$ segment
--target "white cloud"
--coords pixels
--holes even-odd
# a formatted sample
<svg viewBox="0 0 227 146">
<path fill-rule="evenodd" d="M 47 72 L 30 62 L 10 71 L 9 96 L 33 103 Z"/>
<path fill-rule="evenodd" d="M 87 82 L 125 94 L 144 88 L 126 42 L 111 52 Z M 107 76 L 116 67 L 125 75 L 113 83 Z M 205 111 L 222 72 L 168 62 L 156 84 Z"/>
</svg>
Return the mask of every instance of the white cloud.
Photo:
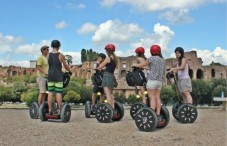
<svg viewBox="0 0 227 146">
<path fill-rule="evenodd" d="M 97 26 L 89 22 L 84 24 L 81 26 L 82 27 L 78 29 L 77 32 L 77 33 L 82 34 L 91 33 L 89 32 L 94 32 L 97 28 Z"/>
<path fill-rule="evenodd" d="M 142 38 L 137 42 L 131 44 L 132 48 L 136 48 L 141 46 L 145 48 L 146 50 L 145 52 L 146 56 L 150 56 L 150 47 L 155 44 L 160 45 L 161 49 L 162 49 L 162 53 L 167 53 L 168 51 L 168 47 L 167 47 L 171 39 L 173 38 L 174 34 L 174 33 L 168 26 L 162 25 L 159 23 L 158 23 L 154 25 L 153 30 L 154 33 L 144 35 L 144 38 Z"/>
<path fill-rule="evenodd" d="M 0 59 L 0 65 L 5 66 L 11 66 L 9 65 L 18 66 L 25 67 L 29 68 L 30 66 L 30 60 L 26 60 L 14 61 L 2 59 Z"/>
<path fill-rule="evenodd" d="M 78 8 L 81 9 L 87 8 L 85 7 L 87 6 L 82 3 L 79 3 L 81 4 L 78 4 Z"/>
<path fill-rule="evenodd" d="M 105 6 L 108 7 L 112 6 L 117 3 L 124 3 L 133 6 L 133 8 L 138 9 L 142 11 L 158 11 L 168 9 L 179 9 L 192 8 L 198 6 L 207 2 L 209 2 L 209 0 L 173 0 L 169 1 L 165 0 L 129 0 L 110 0 L 112 1 L 106 0 L 102 0 L 101 2 L 101 6 Z"/>
<path fill-rule="evenodd" d="M 55 7 L 58 9 L 65 9 L 63 8 L 68 9 L 72 9 L 70 10 L 77 9 L 82 9 L 86 8 L 86 5 L 82 3 L 76 4 L 78 3 L 74 3 L 68 2 L 65 4 L 55 4 Z"/>
<path fill-rule="evenodd" d="M 189 12 L 188 9 L 182 9 L 180 10 L 172 10 L 166 11 L 160 14 L 159 17 L 159 18 L 163 18 L 170 22 L 171 24 L 175 24 L 188 23 L 193 21 L 192 17 L 189 16 L 188 13 Z"/>
<path fill-rule="evenodd" d="M 92 41 L 97 44 L 106 44 L 107 42 L 110 43 L 125 43 L 129 42 L 134 38 L 141 34 L 144 31 L 136 24 L 132 23 L 128 24 L 124 24 L 119 20 L 109 20 L 105 22 L 99 25 L 99 26 L 92 38 Z"/>
<path fill-rule="evenodd" d="M 54 26 L 58 29 L 62 29 L 66 27 L 67 25 L 68 24 L 64 21 L 62 21 L 58 23 Z"/>
<path fill-rule="evenodd" d="M 80 64 L 81 62 L 81 52 L 63 52 L 65 51 L 61 52 L 65 55 L 71 55 L 72 57 L 73 66 L 75 64 Z"/>
<path fill-rule="evenodd" d="M 195 49 L 197 48 L 191 49 L 197 51 L 197 56 L 202 58 L 203 64 L 204 65 L 208 65 L 212 63 L 212 61 L 222 63 L 220 64 L 227 65 L 227 50 L 223 48 L 219 47 L 216 47 L 213 51 L 207 50 Z"/>
<path fill-rule="evenodd" d="M 119 0 L 101 0 L 100 3 L 102 7 L 111 7 Z"/>
<path fill-rule="evenodd" d="M 69 9 L 84 9 L 86 7 L 85 4 L 82 3 L 78 4 L 74 3 L 69 3 L 69 1 L 66 5 L 66 8 Z"/>
<path fill-rule="evenodd" d="M 10 35 L 3 35 L 1 32 L 0 35 L 0 54 L 7 53 L 5 52 L 10 52 L 12 51 L 12 47 L 15 45 L 19 44 L 19 43 L 23 42 L 24 39 L 21 37 L 17 37 Z"/>
<path fill-rule="evenodd" d="M 38 43 L 27 44 L 18 46 L 15 50 L 14 52 L 17 54 L 30 55 L 35 57 L 36 58 L 41 54 L 40 49 L 43 45 L 48 45 L 48 47 L 50 43 L 51 45 L 51 42 L 47 40 L 44 40 Z"/>
</svg>

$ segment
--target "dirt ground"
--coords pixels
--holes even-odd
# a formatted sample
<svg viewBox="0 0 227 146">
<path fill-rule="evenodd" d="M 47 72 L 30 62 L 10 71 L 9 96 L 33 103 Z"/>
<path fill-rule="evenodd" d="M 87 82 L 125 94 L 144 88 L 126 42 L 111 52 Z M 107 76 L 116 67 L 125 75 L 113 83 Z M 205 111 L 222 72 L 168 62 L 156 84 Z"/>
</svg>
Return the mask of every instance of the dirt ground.
<svg viewBox="0 0 227 146">
<path fill-rule="evenodd" d="M 105 123 L 98 123 L 95 118 L 86 119 L 84 115 L 84 110 L 73 110 L 72 113 L 71 120 L 67 123 L 63 123 L 56 121 L 41 122 L 40 119 L 33 120 L 29 118 L 28 110 L 18 110 L 0 109 L 0 146 L 22 146 L 40 146 L 44 145 L 65 146 L 146 146 L 199 146 L 227 146 L 227 116 L 226 118 L 227 112 L 216 109 L 198 109 L 198 117 L 194 124 L 182 124 L 176 121 L 172 116 L 169 124 L 166 128 L 149 132 L 142 132 L 138 130 L 134 122 L 129 115 L 129 110 L 126 110 L 124 118 L 120 122 Z M 171 111 L 170 107 L 168 111 Z"/>
</svg>

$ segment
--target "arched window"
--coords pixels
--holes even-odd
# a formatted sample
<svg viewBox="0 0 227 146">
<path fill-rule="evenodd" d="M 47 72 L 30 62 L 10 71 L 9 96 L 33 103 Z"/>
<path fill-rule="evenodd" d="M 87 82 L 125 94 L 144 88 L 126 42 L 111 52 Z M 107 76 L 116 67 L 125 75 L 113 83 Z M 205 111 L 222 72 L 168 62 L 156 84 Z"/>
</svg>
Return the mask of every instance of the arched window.
<svg viewBox="0 0 227 146">
<path fill-rule="evenodd" d="M 126 76 L 126 72 L 127 74 L 126 70 L 122 70 L 121 73 L 121 78 L 125 78 Z"/>
<path fill-rule="evenodd" d="M 215 70 L 213 68 L 211 71 L 211 77 L 214 78 L 215 76 Z"/>
<path fill-rule="evenodd" d="M 200 69 L 198 69 L 197 72 L 196 77 L 197 75 L 197 79 L 203 79 L 203 71 Z"/>
</svg>

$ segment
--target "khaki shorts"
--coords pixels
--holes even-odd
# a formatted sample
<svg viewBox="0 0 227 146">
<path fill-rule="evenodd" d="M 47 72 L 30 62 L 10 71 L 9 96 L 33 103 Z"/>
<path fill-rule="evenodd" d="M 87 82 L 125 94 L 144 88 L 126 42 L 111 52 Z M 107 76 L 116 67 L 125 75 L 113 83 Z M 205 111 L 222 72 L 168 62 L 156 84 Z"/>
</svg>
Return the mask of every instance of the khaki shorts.
<svg viewBox="0 0 227 146">
<path fill-rule="evenodd" d="M 162 86 L 162 82 L 160 81 L 152 80 L 148 80 L 147 85 L 146 84 L 147 89 L 160 89 L 161 91 Z"/>
<path fill-rule="evenodd" d="M 185 78 L 183 79 L 178 79 L 178 86 L 180 93 L 187 91 L 192 92 L 192 90 L 191 79 L 189 78 Z"/>
<path fill-rule="evenodd" d="M 46 93 L 46 83 L 47 81 L 45 77 L 37 77 L 37 82 L 39 87 L 40 93 Z"/>
</svg>

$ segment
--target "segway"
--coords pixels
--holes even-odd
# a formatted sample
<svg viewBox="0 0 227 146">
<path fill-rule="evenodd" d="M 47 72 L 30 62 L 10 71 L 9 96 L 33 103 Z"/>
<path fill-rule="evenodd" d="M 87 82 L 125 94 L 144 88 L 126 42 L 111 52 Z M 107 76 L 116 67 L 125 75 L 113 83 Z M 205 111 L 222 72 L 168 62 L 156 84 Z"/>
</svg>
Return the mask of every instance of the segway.
<svg viewBox="0 0 227 146">
<path fill-rule="evenodd" d="M 31 119 L 38 119 L 39 115 L 39 106 L 37 102 L 33 102 L 33 104 L 32 102 L 29 108 L 29 114 Z"/>
<path fill-rule="evenodd" d="M 95 70 L 95 72 L 92 77 L 92 83 L 98 87 L 99 88 L 97 94 L 100 97 L 102 95 L 103 89 L 101 86 L 103 78 L 103 72 L 98 70 Z M 91 101 L 86 101 L 85 106 L 85 117 L 88 118 L 95 116 L 95 111 L 97 110 L 95 110 L 97 106 L 97 104 L 99 104 L 100 102 L 98 103 L 96 100 L 96 103 L 93 108 L 94 108 L 92 111 L 92 105 Z"/>
<path fill-rule="evenodd" d="M 113 108 L 107 103 L 101 103 L 97 105 L 95 113 L 96 115 L 96 119 L 101 123 L 108 123 L 112 121 L 119 121 L 123 118 L 124 114 L 124 108 L 121 103 L 117 102 L 114 102 L 115 109 L 117 110 L 117 113 L 114 114 L 113 112 Z"/>
<path fill-rule="evenodd" d="M 176 88 L 177 97 L 178 97 L 177 101 L 173 104 L 172 110 L 172 114 L 174 118 L 180 122 L 185 124 L 186 123 L 192 123 L 197 119 L 198 113 L 196 107 L 192 104 L 187 103 L 183 103 L 183 102 L 180 97 L 178 91 L 179 93 L 179 91 L 175 76 L 172 72 L 168 72 L 166 75 L 166 77 L 170 82 L 175 84 Z"/>
<path fill-rule="evenodd" d="M 39 115 L 39 106 L 38 102 L 35 102 L 31 103 L 31 104 L 29 108 L 29 114 L 31 119 L 38 119 Z M 43 100 L 45 100 L 46 102 L 48 94 L 46 92 L 46 94 Z M 46 82 L 46 90 L 47 88 L 47 81 Z M 48 80 L 46 78 L 44 79 Z"/>
<path fill-rule="evenodd" d="M 71 108 L 69 104 L 67 103 L 62 104 L 61 108 L 60 113 L 55 114 L 51 114 L 50 115 L 48 106 L 47 102 L 43 102 L 40 106 L 39 111 L 39 116 L 41 121 L 47 121 L 49 119 L 61 119 L 61 121 L 65 123 L 69 121 L 71 116 Z M 63 74 L 63 88 L 67 87 L 68 83 L 69 84 L 71 72 L 67 72 Z M 51 111 L 55 111 L 57 110 L 57 106 L 56 108 Z"/>
<path fill-rule="evenodd" d="M 139 93 L 138 95 L 138 90 L 137 86 L 144 86 L 144 89 L 146 89 L 146 83 L 146 78 L 143 71 L 142 71 L 143 69 L 135 67 L 133 67 L 133 71 L 131 72 L 129 71 L 126 76 L 126 81 L 129 87 L 130 86 L 135 87 L 135 92 L 138 98 L 140 98 Z M 130 117 L 131 115 L 132 119 L 135 119 L 136 114 L 139 109 L 141 109 L 141 108 L 146 106 L 147 105 L 141 102 L 136 102 L 138 103 L 135 103 L 131 106 L 130 111 Z M 149 100 L 147 93 L 147 91 L 145 90 L 146 93 L 145 93 L 147 100 L 148 100 Z M 148 101 L 147 101 L 148 107 L 149 105 L 149 101 Z"/>
<path fill-rule="evenodd" d="M 140 102 L 136 103 L 131 107 L 130 112 L 131 117 L 135 120 L 136 126 L 142 131 L 144 131 L 149 132 L 154 130 L 157 128 L 163 128 L 167 126 L 169 124 L 170 118 L 168 109 L 164 106 L 161 106 L 160 116 L 162 116 L 162 118 L 163 122 L 160 124 L 158 124 L 158 118 L 156 112 L 152 109 L 150 107 L 150 102 L 149 98 L 147 94 L 145 94 L 147 98 L 147 100 L 146 104 Z M 133 85 L 135 86 L 136 92 L 138 92 L 136 87 L 137 85 L 141 86 L 142 85 L 146 91 L 146 81 L 143 71 L 142 73 L 142 69 L 134 68 L 135 69 L 131 72 L 131 75 L 130 74 L 125 77 L 130 76 L 131 76 L 131 81 L 135 84 L 129 83 L 127 84 Z M 127 83 L 129 81 L 128 79 Z"/>
<path fill-rule="evenodd" d="M 98 104 L 102 103 L 100 102 L 96 102 L 96 103 L 93 108 L 95 109 L 92 109 L 92 103 L 89 101 L 88 100 L 85 104 L 85 116 L 86 118 L 90 118 L 95 116 L 95 112 Z M 101 96 L 101 92 L 97 92 L 97 95 L 100 96 Z"/>
</svg>

